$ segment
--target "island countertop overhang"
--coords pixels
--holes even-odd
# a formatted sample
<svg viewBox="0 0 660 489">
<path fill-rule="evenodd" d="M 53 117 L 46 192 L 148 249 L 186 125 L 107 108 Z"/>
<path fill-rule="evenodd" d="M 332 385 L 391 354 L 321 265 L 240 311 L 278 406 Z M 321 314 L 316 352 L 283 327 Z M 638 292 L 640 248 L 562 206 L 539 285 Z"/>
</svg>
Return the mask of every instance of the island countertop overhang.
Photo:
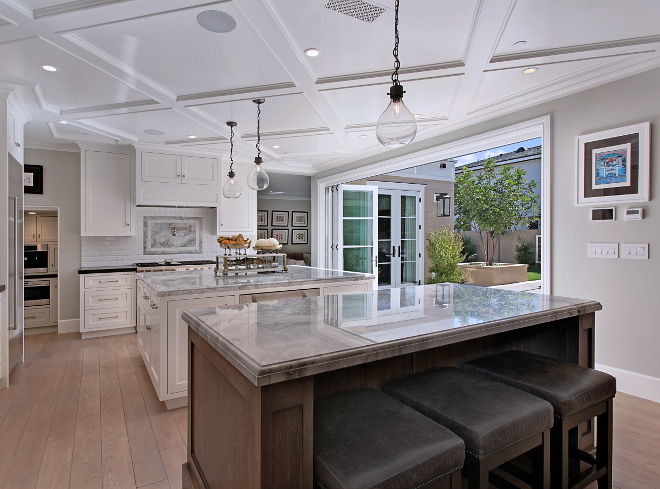
<svg viewBox="0 0 660 489">
<path fill-rule="evenodd" d="M 200 336 L 225 358 L 256 386 L 261 386 L 339 369 L 461 342 L 541 324 L 596 312 L 602 309 L 601 303 L 595 301 L 565 298 L 556 296 L 545 296 L 509 291 L 505 291 L 511 298 L 518 294 L 527 294 L 526 297 L 535 296 L 542 301 L 556 303 L 540 310 L 512 316 L 495 318 L 461 326 L 415 335 L 409 335 L 396 339 L 376 343 L 365 340 L 364 344 L 351 346 L 339 350 L 313 355 L 304 355 L 284 361 L 264 364 L 257 361 L 234 341 L 222 335 L 217 329 L 218 322 L 231 311 L 237 311 L 236 306 L 227 306 L 186 311 L 181 316 L 194 332 Z M 347 335 L 345 340 L 356 343 L 360 340 L 352 333 L 338 329 L 337 333 Z M 319 298 L 295 299 L 295 301 L 315 301 Z M 461 291 L 475 287 L 461 285 Z M 419 326 L 431 324 L 420 319 Z M 414 289 L 423 289 L 435 286 L 421 286 Z M 258 303 L 242 307 L 259 307 Z M 353 295 L 379 294 L 377 292 Z M 252 329 L 253 334 L 257 334 L 255 328 Z M 215 323 L 215 327 L 208 322 Z"/>
</svg>

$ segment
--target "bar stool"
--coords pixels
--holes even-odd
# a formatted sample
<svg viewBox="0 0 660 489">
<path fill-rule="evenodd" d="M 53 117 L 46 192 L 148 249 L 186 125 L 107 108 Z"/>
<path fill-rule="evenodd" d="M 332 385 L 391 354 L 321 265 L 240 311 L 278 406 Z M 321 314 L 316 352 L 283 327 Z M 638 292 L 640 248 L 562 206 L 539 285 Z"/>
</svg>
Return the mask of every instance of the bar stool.
<svg viewBox="0 0 660 489">
<path fill-rule="evenodd" d="M 503 383 L 534 395 L 551 403 L 555 412 L 555 422 L 551 434 L 551 475 L 553 487 L 564 489 L 585 487 L 597 480 L 599 489 L 612 488 L 612 426 L 613 398 L 616 393 L 616 379 L 608 374 L 592 369 L 562 362 L 538 355 L 513 350 L 476 359 L 464 364 L 463 369 Z M 578 425 L 590 420 L 597 416 L 597 447 L 595 456 L 578 449 Z M 587 462 L 592 467 L 580 473 L 580 462 Z"/>
<path fill-rule="evenodd" d="M 550 484 L 549 431 L 553 423 L 553 412 L 550 404 L 536 397 L 506 386 L 463 371 L 454 367 L 444 367 L 437 370 L 418 374 L 383 385 L 384 392 L 446 427 L 462 438 L 466 447 L 466 457 L 463 475 L 468 478 L 469 489 L 488 489 L 489 482 L 506 487 L 511 486 L 500 476 L 490 471 L 527 452 L 532 451 L 532 475 L 524 480 L 534 488 L 548 489 Z M 519 478 L 525 475 L 518 473 Z"/>
<path fill-rule="evenodd" d="M 365 489 L 369 488 L 398 489 L 419 488 L 430 489 L 444 487 L 461 489 L 460 471 L 464 462 L 464 445 L 462 440 L 450 431 L 415 411 L 374 389 L 360 389 L 342 393 L 315 401 L 314 408 L 314 486 L 326 489 Z"/>
</svg>

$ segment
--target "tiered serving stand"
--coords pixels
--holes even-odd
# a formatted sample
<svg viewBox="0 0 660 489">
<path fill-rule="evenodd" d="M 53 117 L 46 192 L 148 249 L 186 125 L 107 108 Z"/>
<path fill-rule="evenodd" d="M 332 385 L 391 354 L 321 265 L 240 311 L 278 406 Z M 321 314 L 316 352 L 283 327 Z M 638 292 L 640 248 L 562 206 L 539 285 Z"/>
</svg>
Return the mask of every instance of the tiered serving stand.
<svg viewBox="0 0 660 489">
<path fill-rule="evenodd" d="M 247 255 L 247 249 L 252 245 L 248 244 L 240 245 L 228 244 L 220 245 L 225 251 L 224 255 L 216 255 L 216 266 L 214 270 L 216 276 L 227 276 L 231 274 L 237 275 L 241 274 L 258 273 L 289 272 L 286 263 L 286 254 L 282 253 L 278 253 L 282 246 L 270 247 L 255 247 L 256 255 Z"/>
</svg>

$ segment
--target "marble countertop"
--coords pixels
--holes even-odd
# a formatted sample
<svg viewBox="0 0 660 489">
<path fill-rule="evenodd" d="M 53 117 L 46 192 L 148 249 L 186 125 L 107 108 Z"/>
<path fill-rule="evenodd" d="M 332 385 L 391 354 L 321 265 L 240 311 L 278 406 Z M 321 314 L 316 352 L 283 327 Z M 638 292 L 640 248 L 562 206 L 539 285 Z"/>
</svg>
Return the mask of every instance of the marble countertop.
<svg viewBox="0 0 660 489">
<path fill-rule="evenodd" d="M 319 281 L 345 282 L 369 280 L 374 276 L 357 273 L 293 265 L 288 267 L 288 272 L 252 274 L 221 277 L 215 277 L 213 270 L 197 270 L 151 273 L 140 273 L 136 275 L 137 279 L 159 297 L 163 297 L 249 290 L 264 289 L 289 285 L 295 286 L 319 283 Z"/>
<path fill-rule="evenodd" d="M 354 294 L 334 295 L 238 305 L 201 308 L 185 311 L 182 316 L 186 323 L 246 376 L 254 385 L 264 385 L 391 357 L 597 311 L 602 308 L 599 302 L 458 284 L 436 284 Z"/>
</svg>

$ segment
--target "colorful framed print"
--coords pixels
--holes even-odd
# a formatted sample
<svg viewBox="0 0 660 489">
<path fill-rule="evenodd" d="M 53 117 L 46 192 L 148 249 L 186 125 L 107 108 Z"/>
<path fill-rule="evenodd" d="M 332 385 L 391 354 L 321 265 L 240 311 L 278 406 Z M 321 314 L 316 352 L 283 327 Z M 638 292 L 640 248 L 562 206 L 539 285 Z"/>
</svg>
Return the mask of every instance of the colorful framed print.
<svg viewBox="0 0 660 489">
<path fill-rule="evenodd" d="M 308 230 L 306 229 L 296 229 L 292 230 L 292 244 L 308 244 Z"/>
<path fill-rule="evenodd" d="M 276 239 L 280 244 L 288 244 L 289 230 L 287 229 L 272 229 L 271 232 L 271 237 Z"/>
<path fill-rule="evenodd" d="M 257 232 L 257 239 L 267 239 L 268 237 L 268 230 L 266 229 L 258 229 Z"/>
<path fill-rule="evenodd" d="M 303 211 L 292 211 L 292 227 L 308 227 L 308 213 Z"/>
<path fill-rule="evenodd" d="M 578 156 L 577 193 L 577 205 L 593 205 L 617 203 L 642 202 L 648 201 L 650 196 L 650 181 L 649 177 L 650 157 L 650 122 L 580 136 L 576 139 Z"/>
<path fill-rule="evenodd" d="M 257 226 L 261 226 L 265 227 L 268 226 L 268 211 L 259 211 L 258 209 L 257 214 Z"/>
<path fill-rule="evenodd" d="M 288 227 L 289 223 L 289 211 L 272 211 L 271 216 L 271 225 L 281 227 Z"/>
</svg>

